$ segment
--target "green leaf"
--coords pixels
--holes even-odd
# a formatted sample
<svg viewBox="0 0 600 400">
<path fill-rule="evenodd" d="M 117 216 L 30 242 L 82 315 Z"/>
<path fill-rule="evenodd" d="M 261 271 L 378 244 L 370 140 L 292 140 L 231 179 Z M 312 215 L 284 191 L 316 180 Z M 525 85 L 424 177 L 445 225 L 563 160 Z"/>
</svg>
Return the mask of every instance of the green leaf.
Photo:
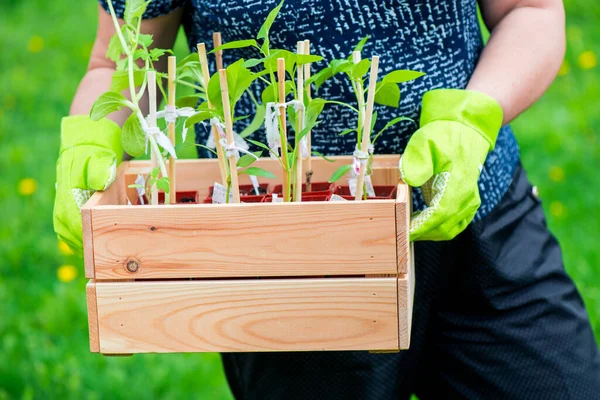
<svg viewBox="0 0 600 400">
<path fill-rule="evenodd" d="M 153 36 L 150 34 L 139 34 L 138 39 L 138 44 L 142 46 L 147 48 L 150 47 L 153 42 Z"/>
<path fill-rule="evenodd" d="M 335 59 L 330 62 L 330 66 L 332 70 L 332 74 L 335 75 L 338 73 L 343 72 L 349 72 L 351 71 L 355 64 L 353 64 L 350 60 L 344 59 Z"/>
<path fill-rule="evenodd" d="M 375 136 L 371 141 L 374 144 L 377 140 L 381 134 L 389 128 L 400 122 L 405 121 L 410 121 L 414 123 L 414 120 L 410 118 L 406 117 L 397 117 L 388 122 Z"/>
<path fill-rule="evenodd" d="M 129 87 L 129 76 L 128 71 L 116 71 L 113 73 L 110 91 L 119 93 L 121 92 Z M 133 72 L 134 78 L 134 84 L 136 88 L 141 86 L 143 83 L 145 75 L 145 71 L 137 70 Z"/>
<path fill-rule="evenodd" d="M 170 181 L 168 177 L 161 177 L 160 179 L 156 180 L 155 185 L 156 183 L 156 187 L 166 193 L 169 193 L 170 191 Z"/>
<path fill-rule="evenodd" d="M 251 143 L 256 146 L 262 148 L 266 150 L 270 153 L 271 151 L 271 149 L 266 145 L 260 142 L 253 140 L 249 139 L 245 139 L 250 143 Z"/>
<path fill-rule="evenodd" d="M 278 6 L 271 10 L 262 26 L 261 27 L 257 35 L 257 39 L 263 39 L 263 45 L 260 47 L 264 54 L 267 54 L 269 49 L 270 44 L 269 37 L 269 32 L 275 19 L 276 19 L 282 6 L 283 6 L 284 0 L 281 0 Z"/>
<path fill-rule="evenodd" d="M 119 93 L 110 91 L 104 93 L 96 100 L 91 109 L 90 113 L 90 117 L 93 121 L 97 121 L 105 117 L 112 112 L 120 110 L 124 106 L 129 106 L 131 103 L 122 95 Z"/>
<path fill-rule="evenodd" d="M 347 129 L 343 131 L 338 134 L 340 136 L 344 136 L 350 133 L 355 132 L 356 132 L 356 128 L 351 128 Z"/>
<path fill-rule="evenodd" d="M 283 58 L 285 62 L 285 69 L 287 73 L 293 76 L 294 67 L 296 63 L 296 54 L 290 51 L 283 49 L 273 50 L 277 52 L 277 57 L 269 57 L 265 58 L 264 66 L 267 71 L 277 72 L 278 58 Z"/>
<path fill-rule="evenodd" d="M 163 55 L 168 54 L 173 54 L 173 51 L 168 49 L 164 49 L 154 48 L 150 50 L 149 55 L 150 59 L 153 61 L 158 61 Z"/>
<path fill-rule="evenodd" d="M 263 91 L 261 95 L 261 99 L 264 104 L 271 102 L 279 102 L 279 98 L 278 83 L 272 83 L 267 86 Z M 292 81 L 285 81 L 285 94 L 286 96 L 293 92 L 294 87 Z"/>
<path fill-rule="evenodd" d="M 141 126 L 140 122 L 135 113 L 133 113 L 128 118 L 122 128 L 122 137 L 121 137 L 123 148 L 127 153 L 133 157 L 138 157 L 144 154 L 146 149 L 145 140 L 145 134 Z"/>
<path fill-rule="evenodd" d="M 351 70 L 350 75 L 354 78 L 359 79 L 363 77 L 369 70 L 370 66 L 371 63 L 369 59 L 362 59 L 359 63 L 354 65 Z"/>
<path fill-rule="evenodd" d="M 375 97 L 374 101 L 379 104 L 398 108 L 401 95 L 399 87 L 396 83 L 388 83 L 378 82 L 377 84 Z"/>
<path fill-rule="evenodd" d="M 203 95 L 197 93 L 190 95 L 186 96 L 176 99 L 176 106 L 179 108 L 186 107 L 190 107 L 194 108 L 198 105 L 199 99 L 203 98 Z"/>
<path fill-rule="evenodd" d="M 209 147 L 202 144 L 194 144 L 194 146 L 200 147 L 212 153 L 216 156 L 218 156 L 218 153 L 213 149 Z"/>
<path fill-rule="evenodd" d="M 238 160 L 236 165 L 238 168 L 242 168 L 246 167 L 250 165 L 256 161 L 256 158 L 248 154 L 246 154 L 241 157 Z M 253 153 L 256 157 L 260 157 L 262 155 L 262 151 L 256 151 L 258 152 L 253 152 Z"/>
<path fill-rule="evenodd" d="M 110 39 L 106 54 L 106 58 L 116 62 L 121 59 L 124 54 L 125 53 L 118 36 L 116 32 Z M 120 29 L 123 31 L 123 28 Z"/>
<path fill-rule="evenodd" d="M 263 125 L 266 112 L 266 107 L 262 104 L 256 107 L 256 111 L 252 120 L 246 128 L 240 132 L 240 136 L 244 138 L 250 135 L 259 129 Z"/>
<path fill-rule="evenodd" d="M 269 178 L 275 178 L 275 175 L 270 172 L 258 167 L 249 167 L 249 168 L 239 171 L 238 174 L 245 174 L 253 176 Z"/>
<path fill-rule="evenodd" d="M 249 40 L 241 40 L 229 42 L 222 45 L 218 47 L 213 49 L 210 53 L 216 52 L 217 51 L 242 48 L 251 47 L 258 47 L 256 40 L 252 39 L 247 39 Z"/>
<path fill-rule="evenodd" d="M 327 101 L 323 99 L 319 98 L 313 98 L 310 102 L 306 108 L 306 122 L 307 126 L 315 125 L 318 118 L 322 112 Z"/>
<path fill-rule="evenodd" d="M 390 83 L 401 83 L 413 80 L 425 75 L 425 73 L 417 71 L 409 70 L 396 70 L 386 74 L 382 80 L 383 84 Z"/>
<path fill-rule="evenodd" d="M 353 51 L 357 51 L 362 52 L 363 48 L 366 43 L 370 38 L 369 34 L 359 41 L 353 50 Z M 352 54 L 349 56 L 352 57 Z"/>
<path fill-rule="evenodd" d="M 212 110 L 205 109 L 191 116 L 186 120 L 185 125 L 188 128 L 195 124 L 203 121 L 208 120 L 215 116 L 217 116 L 216 111 Z"/>
<path fill-rule="evenodd" d="M 323 60 L 323 57 L 318 55 L 314 55 L 296 54 L 296 61 L 295 59 L 296 65 L 303 65 L 305 64 L 318 62 Z"/>
<path fill-rule="evenodd" d="M 127 0 L 124 13 L 124 20 L 128 23 L 132 23 L 134 19 L 142 17 L 142 16 L 146 10 L 147 6 L 151 1 L 139 0 Z"/>
<path fill-rule="evenodd" d="M 158 176 L 160 171 L 159 167 L 154 168 L 151 172 L 151 178 L 156 179 Z"/>
<path fill-rule="evenodd" d="M 317 91 L 322 84 L 333 76 L 333 72 L 331 67 L 327 67 L 322 69 L 313 75 L 312 75 L 310 79 L 307 80 L 306 84 L 309 85 L 313 83 L 315 84 L 315 87 Z"/>
<path fill-rule="evenodd" d="M 132 184 L 128 185 L 128 188 L 145 188 L 145 185 L 139 184 Z"/>
<path fill-rule="evenodd" d="M 312 153 L 313 156 L 317 156 L 320 157 L 326 161 L 331 163 L 336 161 L 334 160 L 329 158 L 323 154 L 319 152 L 313 150 Z"/>
<path fill-rule="evenodd" d="M 351 170 L 352 166 L 353 165 L 347 164 L 341 166 L 333 173 L 331 177 L 328 181 L 330 183 L 336 182 L 344 176 Z"/>
</svg>

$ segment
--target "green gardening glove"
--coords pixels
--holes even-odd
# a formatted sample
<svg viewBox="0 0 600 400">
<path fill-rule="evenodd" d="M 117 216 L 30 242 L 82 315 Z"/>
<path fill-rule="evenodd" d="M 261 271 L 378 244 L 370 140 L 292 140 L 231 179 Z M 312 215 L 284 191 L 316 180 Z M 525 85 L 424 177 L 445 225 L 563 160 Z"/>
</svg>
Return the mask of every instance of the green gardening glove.
<svg viewBox="0 0 600 400">
<path fill-rule="evenodd" d="M 428 92 L 424 95 L 420 123 L 421 128 L 412 135 L 400 161 L 400 171 L 404 181 L 411 186 L 420 187 L 427 206 L 425 210 L 413 214 L 410 226 L 410 240 L 425 240 L 440 241 L 452 239 L 465 229 L 472 220 L 481 202 L 478 187 L 478 179 L 487 155 L 494 147 L 497 136 L 503 120 L 503 112 L 499 104 L 491 97 L 480 92 L 451 89 L 441 89 Z"/>
<path fill-rule="evenodd" d="M 120 138 L 121 128 L 107 118 L 94 123 L 88 116 L 81 115 L 63 118 L 61 129 L 61 144 L 57 167 L 56 193 L 53 218 L 55 231 L 61 240 L 65 242 L 74 250 L 82 250 L 82 222 L 80 209 L 96 190 L 106 190 L 116 177 L 116 170 L 118 162 L 122 159 L 123 152 Z"/>
</svg>

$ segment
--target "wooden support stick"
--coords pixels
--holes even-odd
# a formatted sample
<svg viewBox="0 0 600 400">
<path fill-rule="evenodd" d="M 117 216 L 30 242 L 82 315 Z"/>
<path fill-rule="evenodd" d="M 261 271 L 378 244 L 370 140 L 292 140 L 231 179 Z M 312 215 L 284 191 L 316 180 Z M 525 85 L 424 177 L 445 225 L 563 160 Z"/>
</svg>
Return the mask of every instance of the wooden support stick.
<svg viewBox="0 0 600 400">
<path fill-rule="evenodd" d="M 283 170 L 283 196 L 285 202 L 290 202 L 289 168 L 288 157 L 288 151 L 287 147 L 288 143 L 287 139 L 286 112 L 286 107 L 282 105 L 280 108 L 280 128 L 281 146 L 282 154 L 281 154 Z M 280 104 L 284 104 L 286 102 L 285 89 L 285 58 L 277 58 L 277 68 L 279 92 L 279 100 Z"/>
<path fill-rule="evenodd" d="M 217 128 L 211 124 L 212 128 L 211 128 L 215 143 L 218 157 L 218 162 L 221 179 L 221 183 L 225 186 L 227 185 L 227 170 L 224 151 L 222 147 L 219 143 L 220 137 Z M 206 47 L 204 43 L 201 43 L 197 45 L 202 74 L 204 82 L 203 85 L 205 90 L 207 91 L 210 76 L 207 57 Z M 212 106 L 207 96 L 208 109 L 212 109 Z"/>
<path fill-rule="evenodd" d="M 156 85 L 156 75 L 155 71 L 149 71 L 147 76 L 148 84 L 148 92 L 149 110 L 148 127 L 157 127 L 157 122 L 156 116 L 157 110 Z M 151 188 L 151 205 L 158 205 L 158 190 L 155 184 Z M 158 167 L 158 156 L 155 151 L 154 146 L 151 146 L 151 153 L 152 171 Z"/>
<path fill-rule="evenodd" d="M 221 33 L 219 32 L 213 32 L 213 48 L 217 48 L 221 46 L 222 44 L 222 40 Z M 219 70 L 223 69 L 223 62 L 222 58 L 223 52 L 222 50 L 219 50 L 215 52 L 217 70 Z"/>
<path fill-rule="evenodd" d="M 301 141 L 298 137 L 304 128 L 304 108 L 299 108 L 296 114 L 295 146 L 296 148 L 296 168 L 294 192 L 294 202 L 301 202 L 302 198 L 303 162 L 301 148 Z M 304 71 L 302 66 L 297 66 L 297 99 L 304 104 Z M 304 54 L 304 42 L 300 40 L 297 44 L 297 54 Z"/>
<path fill-rule="evenodd" d="M 307 140 L 308 155 L 306 165 L 306 188 L 307 192 L 310 192 L 312 188 L 311 185 L 311 180 L 313 172 L 312 167 L 312 150 L 311 135 L 311 131 L 309 131 L 306 136 Z M 304 66 L 304 77 L 305 81 L 309 80 L 311 76 L 311 70 L 310 63 L 306 63 Z M 304 54 L 310 55 L 310 40 L 304 40 Z M 309 103 L 311 100 L 311 86 L 310 84 L 306 86 L 306 96 Z"/>
<path fill-rule="evenodd" d="M 234 145 L 234 139 L 232 122 L 228 89 L 227 74 L 225 69 L 221 69 L 218 71 L 219 75 L 223 106 L 223 110 L 226 129 L 226 138 L 228 147 Z M 240 196 L 238 179 L 237 168 L 237 160 L 234 154 L 228 155 L 230 173 L 231 189 L 233 192 L 233 203 L 240 203 Z"/>
<path fill-rule="evenodd" d="M 376 85 L 378 70 L 379 56 L 373 56 L 372 58 L 370 72 L 365 116 L 364 120 L 361 147 L 361 151 L 367 153 L 369 148 L 370 140 L 370 134 Z M 366 164 L 361 163 L 360 173 L 357 180 L 357 184 L 355 196 L 355 201 L 362 200 L 364 182 L 367 166 Z"/>
<path fill-rule="evenodd" d="M 168 56 L 168 105 L 175 108 L 176 90 L 176 56 Z M 174 204 L 176 203 L 176 159 L 170 156 L 168 165 L 169 175 L 169 203 Z M 168 125 L 168 136 L 175 149 L 176 143 L 176 126 L 175 122 L 170 122 Z M 167 202 L 165 196 L 165 204 Z"/>
</svg>

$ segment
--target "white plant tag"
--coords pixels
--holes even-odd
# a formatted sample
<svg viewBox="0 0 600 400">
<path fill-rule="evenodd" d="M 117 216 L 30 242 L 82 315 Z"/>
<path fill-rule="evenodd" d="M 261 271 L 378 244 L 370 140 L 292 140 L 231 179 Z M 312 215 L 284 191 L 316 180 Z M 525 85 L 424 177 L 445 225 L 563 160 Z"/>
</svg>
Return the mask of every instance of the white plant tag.
<svg viewBox="0 0 600 400">
<path fill-rule="evenodd" d="M 212 203 L 215 204 L 225 204 L 226 202 L 226 197 L 227 189 L 225 186 L 215 182 L 214 185 L 212 197 Z M 229 196 L 229 203 L 233 203 L 233 195 L 232 191 L 230 191 Z"/>
<path fill-rule="evenodd" d="M 330 201 L 349 201 L 340 196 L 335 194 L 332 194 L 329 200 Z"/>
<path fill-rule="evenodd" d="M 254 189 L 256 195 L 260 195 L 260 186 L 258 180 L 256 176 L 250 175 L 250 179 Z"/>
<path fill-rule="evenodd" d="M 143 187 L 140 187 L 136 188 L 137 194 L 141 205 L 144 205 L 144 196 L 146 192 L 145 191 L 145 178 L 142 174 L 138 174 L 136 179 L 134 183 L 137 185 L 141 185 Z"/>
<path fill-rule="evenodd" d="M 275 193 L 273 193 L 272 196 L 272 202 L 275 203 L 282 203 L 285 201 L 283 201 L 284 199 L 280 197 Z"/>
<path fill-rule="evenodd" d="M 348 182 L 349 189 L 351 196 L 355 196 L 357 184 L 357 179 L 355 178 L 350 178 L 349 177 Z"/>
<path fill-rule="evenodd" d="M 372 181 L 369 175 L 366 175 L 364 180 L 367 193 L 367 196 L 374 197 L 375 197 L 374 187 L 373 186 Z"/>
</svg>

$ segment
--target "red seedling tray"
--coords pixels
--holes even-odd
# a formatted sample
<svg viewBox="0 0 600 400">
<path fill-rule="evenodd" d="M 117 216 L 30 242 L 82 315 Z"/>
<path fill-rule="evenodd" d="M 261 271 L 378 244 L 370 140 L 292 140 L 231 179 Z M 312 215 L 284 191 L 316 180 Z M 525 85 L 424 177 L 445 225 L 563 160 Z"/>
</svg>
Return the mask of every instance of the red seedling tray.
<svg viewBox="0 0 600 400">
<path fill-rule="evenodd" d="M 198 204 L 199 200 L 198 191 L 183 191 L 181 192 L 176 192 L 176 204 Z M 165 196 L 165 192 L 158 192 L 158 200 L 159 204 L 164 204 Z M 147 206 L 149 203 L 148 198 L 145 194 L 144 197 L 144 201 Z M 136 201 L 136 205 L 140 205 L 139 196 Z"/>
<path fill-rule="evenodd" d="M 311 184 L 311 191 L 306 193 L 306 184 L 303 184 L 302 187 L 303 194 L 316 194 L 331 193 L 334 187 L 334 185 L 327 182 L 316 182 Z M 279 184 L 274 186 L 272 193 L 281 194 L 282 192 L 282 186 L 283 185 Z M 292 186 L 292 193 L 293 191 L 293 184 Z"/>
<path fill-rule="evenodd" d="M 374 197 L 378 197 L 390 199 L 395 197 L 396 186 L 388 185 L 375 185 L 373 186 L 375 193 Z M 351 196 L 351 194 L 348 186 L 337 186 L 333 192 L 334 193 L 341 196 Z"/>
<path fill-rule="evenodd" d="M 262 195 L 255 195 L 253 196 L 241 196 L 240 198 L 240 202 L 243 203 L 258 203 L 263 202 L 264 198 L 268 196 Z"/>
<path fill-rule="evenodd" d="M 373 196 L 375 197 L 367 197 L 367 200 L 388 200 L 391 198 L 389 197 Z M 346 200 L 352 201 L 356 200 L 354 196 L 346 195 L 338 195 L 341 197 Z"/>
</svg>

